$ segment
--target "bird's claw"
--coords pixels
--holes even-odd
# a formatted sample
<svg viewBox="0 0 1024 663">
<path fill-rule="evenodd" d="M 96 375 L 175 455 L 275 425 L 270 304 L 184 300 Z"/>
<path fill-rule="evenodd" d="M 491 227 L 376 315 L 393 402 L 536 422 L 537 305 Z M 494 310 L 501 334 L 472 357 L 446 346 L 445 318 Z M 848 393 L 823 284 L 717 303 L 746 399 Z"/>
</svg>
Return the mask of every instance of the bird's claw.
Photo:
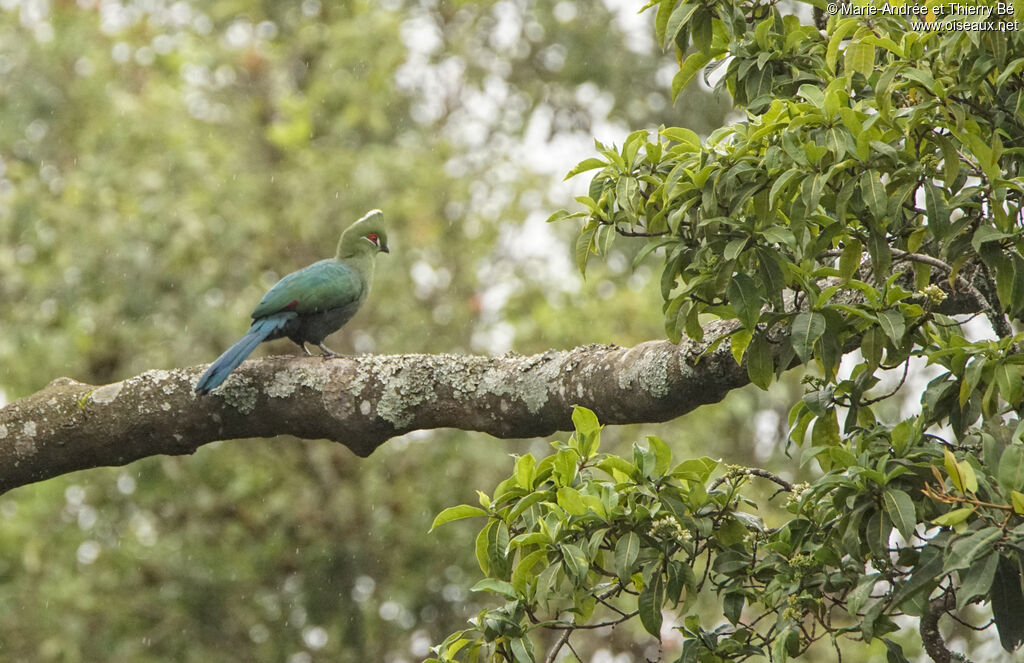
<svg viewBox="0 0 1024 663">
<path fill-rule="evenodd" d="M 343 357 L 345 356 L 335 352 L 326 347 L 323 343 L 319 343 L 318 346 L 322 352 L 322 357 L 326 362 L 326 360 L 338 357 Z"/>
</svg>

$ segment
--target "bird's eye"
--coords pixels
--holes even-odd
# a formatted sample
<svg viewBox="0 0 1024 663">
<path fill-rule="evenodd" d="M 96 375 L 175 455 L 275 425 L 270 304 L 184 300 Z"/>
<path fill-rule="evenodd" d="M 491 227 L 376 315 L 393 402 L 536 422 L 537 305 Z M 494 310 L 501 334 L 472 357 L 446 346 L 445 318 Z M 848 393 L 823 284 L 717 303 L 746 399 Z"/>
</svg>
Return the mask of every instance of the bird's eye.
<svg viewBox="0 0 1024 663">
<path fill-rule="evenodd" d="M 367 237 L 368 240 L 375 244 L 379 244 L 379 236 L 375 233 L 370 233 Z"/>
</svg>

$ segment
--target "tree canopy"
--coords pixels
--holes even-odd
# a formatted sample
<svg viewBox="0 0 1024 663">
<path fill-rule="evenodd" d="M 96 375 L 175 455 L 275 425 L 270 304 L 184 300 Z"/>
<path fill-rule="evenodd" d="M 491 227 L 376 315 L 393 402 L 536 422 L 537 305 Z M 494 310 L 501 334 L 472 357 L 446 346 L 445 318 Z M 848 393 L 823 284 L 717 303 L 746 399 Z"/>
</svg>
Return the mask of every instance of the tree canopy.
<svg viewBox="0 0 1024 663">
<path fill-rule="evenodd" d="M 479 500 L 482 508 L 456 507 L 437 519 L 487 516 L 476 550 L 487 578 L 476 585 L 507 600 L 440 645 L 437 660 L 474 660 L 482 650 L 499 660 L 534 661 L 531 632 L 561 631 L 547 661 L 581 629 L 614 625 L 636 617 L 653 636 L 663 637 L 663 610 L 674 610 L 683 641 L 678 661 L 742 660 L 763 655 L 780 662 L 843 636 L 884 643 L 889 661 L 906 661 L 901 644 L 891 638 L 901 616 L 917 617 L 922 645 L 932 661 L 952 660 L 937 624 L 948 613 L 981 628 L 993 623 L 1007 652 L 1024 644 L 1024 466 L 1021 334 L 1014 332 L 1024 306 L 1021 161 L 1024 156 L 1024 38 L 1014 29 L 913 31 L 906 16 L 826 14 L 815 2 L 816 26 L 769 3 L 685 3 L 651 1 L 658 41 L 680 57 L 672 92 L 677 96 L 709 63 L 745 118 L 711 133 L 705 141 L 685 126 L 637 131 L 580 163 L 569 175 L 596 170 L 579 212 L 554 214 L 552 220 L 584 218 L 575 251 L 581 272 L 592 256 L 606 256 L 617 237 L 644 238 L 637 260 L 663 252 L 661 290 L 668 339 L 703 339 L 710 318 L 733 322 L 728 332 L 714 334 L 706 352 L 726 344 L 753 383 L 766 390 L 789 368 L 800 365 L 806 390 L 789 411 L 789 443 L 795 458 L 816 468 L 813 479 L 795 486 L 776 474 L 721 464 L 708 456 L 673 464 L 670 445 L 653 436 L 629 458 L 598 453 L 599 422 L 588 409 L 576 411 L 576 434 L 543 460 L 520 456 L 512 476 Z M 747 485 L 764 478 L 788 495 L 784 507 L 774 510 L 746 495 Z M 891 407 L 908 389 L 908 375 L 928 370 L 931 377 L 908 412 Z M 932 2 L 927 22 L 949 22 L 948 7 Z M 967 324 L 981 315 L 988 329 L 972 333 Z M 694 603 L 708 593 L 718 598 L 714 608 Z M 963 615 L 971 604 L 985 604 L 985 611 Z"/>
</svg>

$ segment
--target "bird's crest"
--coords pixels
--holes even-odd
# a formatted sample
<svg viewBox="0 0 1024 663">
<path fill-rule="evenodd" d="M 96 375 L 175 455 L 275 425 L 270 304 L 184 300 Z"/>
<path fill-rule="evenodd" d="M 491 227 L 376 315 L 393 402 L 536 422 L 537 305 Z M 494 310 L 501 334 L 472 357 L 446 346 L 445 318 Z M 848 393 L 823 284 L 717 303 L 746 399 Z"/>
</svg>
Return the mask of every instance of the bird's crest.
<svg viewBox="0 0 1024 663">
<path fill-rule="evenodd" d="M 344 231 L 340 239 L 338 249 L 338 258 L 347 257 L 363 253 L 389 252 L 387 241 L 387 234 L 383 224 L 383 214 L 381 210 L 375 209 L 368 212 Z"/>
</svg>

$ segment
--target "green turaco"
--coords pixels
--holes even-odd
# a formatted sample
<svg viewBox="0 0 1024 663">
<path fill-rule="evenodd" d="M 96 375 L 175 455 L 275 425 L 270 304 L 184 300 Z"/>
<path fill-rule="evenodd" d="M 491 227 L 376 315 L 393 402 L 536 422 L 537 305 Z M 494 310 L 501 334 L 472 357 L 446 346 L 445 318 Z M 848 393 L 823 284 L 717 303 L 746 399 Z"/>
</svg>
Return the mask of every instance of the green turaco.
<svg viewBox="0 0 1024 663">
<path fill-rule="evenodd" d="M 337 355 L 323 344 L 324 338 L 341 328 L 356 312 L 366 297 L 372 281 L 375 254 L 389 251 L 381 210 L 371 210 L 341 234 L 335 258 L 320 261 L 285 276 L 266 293 L 251 315 L 252 321 L 249 331 L 214 362 L 198 381 L 194 391 L 200 394 L 208 393 L 222 383 L 261 342 L 286 337 L 300 346 L 306 355 L 310 355 L 305 343 L 317 344 L 326 359 Z"/>
</svg>

